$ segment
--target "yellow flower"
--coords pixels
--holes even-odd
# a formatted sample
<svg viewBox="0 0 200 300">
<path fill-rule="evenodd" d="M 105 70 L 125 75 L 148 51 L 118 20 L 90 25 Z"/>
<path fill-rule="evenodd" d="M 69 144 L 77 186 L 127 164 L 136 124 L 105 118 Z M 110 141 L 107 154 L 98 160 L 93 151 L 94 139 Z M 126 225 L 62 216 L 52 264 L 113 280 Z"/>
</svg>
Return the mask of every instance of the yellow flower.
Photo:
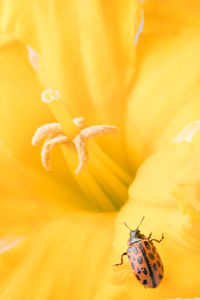
<svg viewBox="0 0 200 300">
<path fill-rule="evenodd" d="M 0 222 L 0 261 L 1 271 L 0 300 L 48 300 L 61 299 L 84 300 L 150 299 L 193 298 L 199 296 L 200 281 L 198 271 L 200 267 L 199 242 L 200 209 L 199 194 L 200 170 L 199 158 L 200 146 L 199 123 L 200 116 L 199 59 L 200 42 L 199 1 L 147 1 L 143 3 L 135 0 L 116 1 L 46 0 L 37 1 L 5 0 L 0 2 L 0 66 L 0 89 L 1 93 L 0 112 L 0 193 L 1 197 Z M 147 235 L 153 230 L 153 237 L 158 238 L 165 232 L 165 239 L 157 246 L 165 267 L 164 279 L 158 289 L 144 289 L 133 275 L 128 262 L 114 269 L 113 264 L 119 261 L 121 253 L 126 251 L 128 235 L 127 229 L 123 224 L 124 220 L 133 228 L 137 226 L 143 215 L 147 216 L 140 228 Z M 78 163 L 74 139 L 81 134 L 81 129 L 73 123 L 73 118 L 85 117 L 88 127 L 105 124 L 114 125 L 120 128 L 120 135 L 101 137 L 88 143 L 88 161 L 84 171 L 79 176 L 74 173 Z M 37 128 L 50 123 L 56 123 L 58 133 L 70 141 L 71 145 L 57 146 L 52 154 L 52 172 L 46 173 L 40 162 L 40 147 L 32 147 L 31 138 Z M 41 96 L 48 104 L 39 100 L 42 90 L 48 90 Z M 144 22 L 143 33 L 137 38 Z"/>
</svg>

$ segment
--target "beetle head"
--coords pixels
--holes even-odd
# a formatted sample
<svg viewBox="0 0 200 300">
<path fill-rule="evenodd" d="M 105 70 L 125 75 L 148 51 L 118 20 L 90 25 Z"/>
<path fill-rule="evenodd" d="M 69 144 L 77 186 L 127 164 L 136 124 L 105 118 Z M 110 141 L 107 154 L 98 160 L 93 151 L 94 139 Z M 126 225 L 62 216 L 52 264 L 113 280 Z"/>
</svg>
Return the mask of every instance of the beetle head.
<svg viewBox="0 0 200 300">
<path fill-rule="evenodd" d="M 141 234 L 139 229 L 138 229 L 142 222 L 143 222 L 144 218 L 144 215 L 140 223 L 135 230 L 132 230 L 124 221 L 124 225 L 130 230 L 130 237 L 128 241 L 128 245 L 130 245 L 145 237 L 143 234 Z"/>
</svg>

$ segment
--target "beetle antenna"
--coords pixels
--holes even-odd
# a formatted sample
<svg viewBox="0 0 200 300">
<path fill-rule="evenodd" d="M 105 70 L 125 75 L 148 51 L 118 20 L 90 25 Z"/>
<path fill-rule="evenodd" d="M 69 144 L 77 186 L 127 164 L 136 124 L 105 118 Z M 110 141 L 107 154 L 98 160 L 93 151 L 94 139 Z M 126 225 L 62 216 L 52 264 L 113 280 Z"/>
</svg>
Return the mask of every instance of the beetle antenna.
<svg viewBox="0 0 200 300">
<path fill-rule="evenodd" d="M 139 227 L 142 223 L 145 217 L 146 216 L 143 216 L 141 221 L 137 227 L 136 229 L 140 228 Z"/>
<path fill-rule="evenodd" d="M 132 230 L 126 223 L 125 221 L 124 224 L 131 232 Z"/>
</svg>

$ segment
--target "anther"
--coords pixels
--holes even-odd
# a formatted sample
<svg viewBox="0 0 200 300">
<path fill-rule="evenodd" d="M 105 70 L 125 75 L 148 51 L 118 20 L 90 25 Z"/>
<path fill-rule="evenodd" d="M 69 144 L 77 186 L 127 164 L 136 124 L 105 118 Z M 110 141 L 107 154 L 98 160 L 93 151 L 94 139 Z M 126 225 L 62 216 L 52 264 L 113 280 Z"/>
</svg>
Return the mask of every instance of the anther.
<svg viewBox="0 0 200 300">
<path fill-rule="evenodd" d="M 83 117 L 79 117 L 81 118 L 74 118 L 73 121 L 76 126 L 82 129 L 83 128 L 85 128 L 87 124 L 86 123 L 86 122 Z"/>
<path fill-rule="evenodd" d="M 60 135 L 62 136 L 57 136 L 49 140 L 48 139 L 44 142 L 41 153 L 41 160 L 44 167 L 47 171 L 50 171 L 51 167 L 50 166 L 50 157 L 51 159 L 50 153 L 55 145 L 57 145 L 66 144 L 68 140 L 66 136 Z"/>
<path fill-rule="evenodd" d="M 69 146 L 74 145 L 74 149 L 78 152 L 79 164 L 75 172 L 76 174 L 80 174 L 84 169 L 87 163 L 88 159 L 88 155 L 86 141 L 97 136 L 117 133 L 119 131 L 117 127 L 108 125 L 97 125 L 86 127 L 86 121 L 82 118 L 77 118 L 73 120 L 76 126 L 80 128 L 80 133 L 75 136 L 72 141 L 65 135 L 59 123 L 46 124 L 37 129 L 33 137 L 32 141 L 32 145 L 36 145 L 41 139 L 47 137 L 47 139 L 44 143 L 41 153 L 41 157 L 42 163 L 46 170 L 50 171 L 50 153 L 55 145 L 61 145 L 63 144 Z"/>
<path fill-rule="evenodd" d="M 37 129 L 32 139 L 32 144 L 33 146 L 37 144 L 39 141 L 47 136 L 50 138 L 57 135 L 62 133 L 62 128 L 59 123 L 50 123 L 43 125 Z"/>
</svg>

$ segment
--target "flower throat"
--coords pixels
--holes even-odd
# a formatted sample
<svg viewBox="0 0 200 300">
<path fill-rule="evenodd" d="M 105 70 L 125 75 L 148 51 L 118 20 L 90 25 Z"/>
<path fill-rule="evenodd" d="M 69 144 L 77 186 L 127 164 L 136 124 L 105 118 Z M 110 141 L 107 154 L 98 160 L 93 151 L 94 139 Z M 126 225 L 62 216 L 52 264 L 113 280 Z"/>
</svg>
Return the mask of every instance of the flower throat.
<svg viewBox="0 0 200 300">
<path fill-rule="evenodd" d="M 32 145 L 36 145 L 41 139 L 46 138 L 41 151 L 41 160 L 44 167 L 47 171 L 51 171 L 51 151 L 56 145 L 60 145 L 65 159 L 70 169 L 75 180 L 78 184 L 80 188 L 96 210 L 103 211 L 113 211 L 118 209 L 126 202 L 128 194 L 128 187 L 132 180 L 132 178 L 111 159 L 98 145 L 93 139 L 97 136 L 115 134 L 119 132 L 117 127 L 109 125 L 98 125 L 88 126 L 83 118 L 78 118 L 72 119 L 66 110 L 63 104 L 60 100 L 59 92 L 48 89 L 41 94 L 42 101 L 48 103 L 49 106 L 57 121 L 57 123 L 46 124 L 38 128 L 35 133 L 32 140 Z"/>
</svg>

